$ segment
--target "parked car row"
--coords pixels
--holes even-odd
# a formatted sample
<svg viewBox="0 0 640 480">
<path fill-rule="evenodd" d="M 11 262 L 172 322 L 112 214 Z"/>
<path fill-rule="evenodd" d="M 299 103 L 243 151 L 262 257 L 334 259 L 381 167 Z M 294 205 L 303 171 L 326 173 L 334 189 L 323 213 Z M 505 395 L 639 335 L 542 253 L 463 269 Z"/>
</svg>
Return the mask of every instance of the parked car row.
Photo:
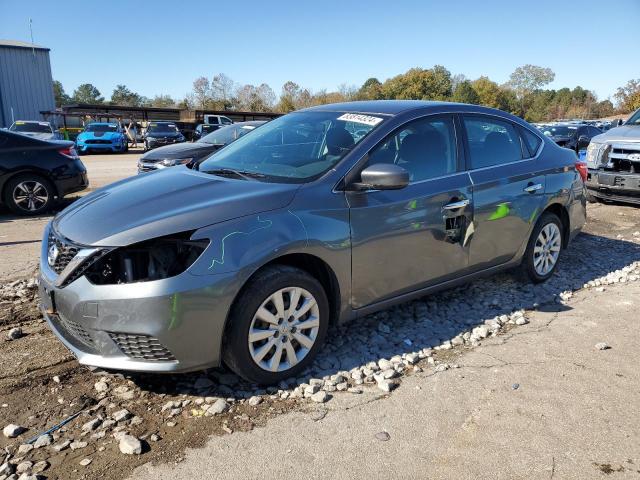
<svg viewBox="0 0 640 480">
<path fill-rule="evenodd" d="M 192 143 L 183 143 L 164 146 L 144 154 L 138 161 L 138 174 L 172 166 L 187 164 L 192 168 L 205 158 L 266 122 L 262 121 L 250 121 L 232 124 L 219 128 Z"/>
</svg>

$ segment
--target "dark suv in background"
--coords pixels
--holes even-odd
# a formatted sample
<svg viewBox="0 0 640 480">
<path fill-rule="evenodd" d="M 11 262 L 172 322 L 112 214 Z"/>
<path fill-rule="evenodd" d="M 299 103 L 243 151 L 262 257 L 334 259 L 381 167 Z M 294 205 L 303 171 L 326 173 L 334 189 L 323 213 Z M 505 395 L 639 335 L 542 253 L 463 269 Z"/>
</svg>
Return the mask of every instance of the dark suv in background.
<svg viewBox="0 0 640 480">
<path fill-rule="evenodd" d="M 175 122 L 153 121 L 148 124 L 144 139 L 144 150 L 147 151 L 157 147 L 171 144 L 184 142 L 186 140 L 184 135 L 180 131 Z"/>
</svg>

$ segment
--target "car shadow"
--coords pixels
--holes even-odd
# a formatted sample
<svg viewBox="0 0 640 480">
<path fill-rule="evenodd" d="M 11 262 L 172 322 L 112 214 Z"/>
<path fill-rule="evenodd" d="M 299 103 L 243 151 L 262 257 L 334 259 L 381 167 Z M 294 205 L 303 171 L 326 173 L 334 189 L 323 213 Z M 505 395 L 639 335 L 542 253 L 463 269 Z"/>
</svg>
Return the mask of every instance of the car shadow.
<svg viewBox="0 0 640 480">
<path fill-rule="evenodd" d="M 553 277 L 543 284 L 534 284 L 522 280 L 511 271 L 480 279 L 463 286 L 423 297 L 330 329 L 324 346 L 314 363 L 303 373 L 278 385 L 265 388 L 247 383 L 223 368 L 188 374 L 163 376 L 144 374 L 126 375 L 143 390 L 170 395 L 189 395 L 231 398 L 247 398 L 255 394 L 277 393 L 279 389 L 292 388 L 313 378 L 320 378 L 351 370 L 379 360 L 440 346 L 500 315 L 507 315 L 519 309 L 537 309 L 547 311 L 559 311 L 571 309 L 559 301 L 561 294 L 581 288 L 587 283 L 608 275 L 640 260 L 640 245 L 632 242 L 583 233 L 576 238 L 561 258 L 559 266 Z M 202 377 L 209 378 L 212 382 L 202 381 Z"/>
<path fill-rule="evenodd" d="M 51 218 L 75 201 L 81 198 L 80 196 L 73 196 L 71 197 L 65 197 L 57 202 L 57 204 L 43 214 L 33 216 L 25 215 L 18 215 L 14 213 L 5 206 L 0 204 L 0 223 L 7 223 L 20 220 Z"/>
</svg>

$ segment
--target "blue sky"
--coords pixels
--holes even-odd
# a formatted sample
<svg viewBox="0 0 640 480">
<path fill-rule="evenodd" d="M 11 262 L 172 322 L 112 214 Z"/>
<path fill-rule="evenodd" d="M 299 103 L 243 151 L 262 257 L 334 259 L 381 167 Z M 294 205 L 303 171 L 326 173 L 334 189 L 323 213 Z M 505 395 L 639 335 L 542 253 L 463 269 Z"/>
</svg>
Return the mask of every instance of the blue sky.
<svg viewBox="0 0 640 480">
<path fill-rule="evenodd" d="M 530 63 L 551 68 L 557 74 L 552 88 L 581 86 L 594 90 L 600 99 L 607 98 L 630 79 L 640 77 L 640 43 L 637 32 L 640 21 L 640 0 L 562 2 L 547 0 L 523 1 L 426 1 L 379 0 L 265 1 L 184 1 L 66 0 L 59 2 L 40 0 L 0 0 L 0 38 L 29 40 L 28 18 L 33 18 L 34 42 L 51 48 L 52 76 L 62 82 L 69 95 L 80 83 L 94 83 L 106 98 L 119 82 L 146 96 L 162 93 L 180 98 L 190 90 L 194 78 L 223 72 L 239 83 L 268 83 L 278 95 L 283 83 L 290 79 L 311 90 L 334 89 L 343 83 L 359 85 L 373 75 L 383 80 L 416 66 L 427 68 L 440 63 L 454 74 L 461 73 L 472 79 L 484 74 L 501 84 L 517 66 Z"/>
</svg>

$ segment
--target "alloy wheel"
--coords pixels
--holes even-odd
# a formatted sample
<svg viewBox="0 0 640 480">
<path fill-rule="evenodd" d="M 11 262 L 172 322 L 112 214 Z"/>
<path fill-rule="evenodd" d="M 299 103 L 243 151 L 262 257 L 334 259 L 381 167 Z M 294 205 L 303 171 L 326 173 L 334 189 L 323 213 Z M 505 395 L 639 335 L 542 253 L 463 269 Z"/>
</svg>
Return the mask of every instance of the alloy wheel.
<svg viewBox="0 0 640 480">
<path fill-rule="evenodd" d="M 20 209 L 31 212 L 34 212 L 44 207 L 47 203 L 49 199 L 49 193 L 44 185 L 38 181 L 34 180 L 26 180 L 17 184 L 12 193 L 14 202 Z"/>
<path fill-rule="evenodd" d="M 561 233 L 559 227 L 554 223 L 548 223 L 541 230 L 536 240 L 533 251 L 534 261 L 534 267 L 537 274 L 545 276 L 551 272 L 557 263 L 561 247 Z"/>
<path fill-rule="evenodd" d="M 272 372 L 279 372 L 288 370 L 304 359 L 315 344 L 320 325 L 320 311 L 317 301 L 309 291 L 299 287 L 287 287 L 274 292 L 263 302 L 254 315 L 249 328 L 248 339 L 249 352 L 254 362 L 264 370 Z"/>
</svg>

